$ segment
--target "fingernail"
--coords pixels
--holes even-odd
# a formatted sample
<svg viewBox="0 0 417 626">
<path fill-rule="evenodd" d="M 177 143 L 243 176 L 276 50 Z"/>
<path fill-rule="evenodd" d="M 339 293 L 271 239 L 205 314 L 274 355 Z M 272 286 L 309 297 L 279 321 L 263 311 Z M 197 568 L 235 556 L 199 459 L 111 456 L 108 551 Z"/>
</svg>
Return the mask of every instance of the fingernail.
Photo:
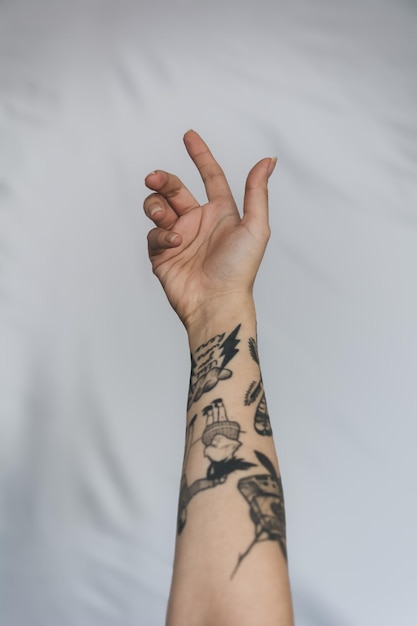
<svg viewBox="0 0 417 626">
<path fill-rule="evenodd" d="M 148 173 L 145 177 L 145 181 L 148 176 L 153 175 L 157 173 L 157 170 L 153 171 L 152 171 Z"/>
<path fill-rule="evenodd" d="M 268 170 L 268 178 L 271 176 L 274 170 L 278 159 L 276 158 L 278 157 L 272 157 L 270 161 L 270 164 Z"/>
<path fill-rule="evenodd" d="M 163 211 L 162 207 L 158 204 L 154 204 L 149 207 L 149 213 L 150 217 L 154 216 L 156 213 L 161 212 Z"/>
<path fill-rule="evenodd" d="M 178 235 L 174 233 L 168 233 L 165 238 L 168 243 L 173 243 L 178 239 Z"/>
</svg>

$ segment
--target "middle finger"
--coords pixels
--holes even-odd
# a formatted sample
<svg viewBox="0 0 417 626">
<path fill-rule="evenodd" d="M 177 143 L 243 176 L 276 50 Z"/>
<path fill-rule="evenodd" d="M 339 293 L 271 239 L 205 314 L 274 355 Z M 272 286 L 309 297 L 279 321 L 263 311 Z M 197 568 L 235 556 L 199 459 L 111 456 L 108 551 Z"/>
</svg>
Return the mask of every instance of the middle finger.
<svg viewBox="0 0 417 626">
<path fill-rule="evenodd" d="M 145 179 L 146 186 L 164 197 L 166 201 L 175 212 L 179 216 L 184 214 L 191 210 L 200 206 L 199 202 L 195 198 L 178 177 L 172 174 L 160 170 L 150 173 Z"/>
</svg>

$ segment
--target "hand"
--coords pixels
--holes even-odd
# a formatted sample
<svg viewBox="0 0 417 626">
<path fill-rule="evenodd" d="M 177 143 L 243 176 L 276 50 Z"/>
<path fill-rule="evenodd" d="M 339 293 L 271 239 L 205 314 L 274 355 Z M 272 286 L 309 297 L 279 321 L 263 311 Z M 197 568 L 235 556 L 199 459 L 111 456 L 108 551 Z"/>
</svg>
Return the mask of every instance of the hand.
<svg viewBox="0 0 417 626">
<path fill-rule="evenodd" d="M 156 192 L 147 197 L 144 202 L 144 211 L 157 226 L 148 233 L 149 254 L 153 271 L 160 281 L 170 302 L 187 329 L 204 313 L 218 305 L 218 300 L 230 301 L 231 295 L 236 302 L 252 297 L 253 284 L 269 238 L 267 181 L 275 166 L 277 159 L 265 158 L 256 164 L 247 177 L 242 218 L 240 215 L 223 172 L 200 136 L 195 131 L 188 131 L 184 137 L 184 143 L 204 182 L 208 200 L 206 204 L 200 205 L 190 192 L 176 176 L 162 171 L 151 172 L 145 179 L 146 186 Z"/>
</svg>

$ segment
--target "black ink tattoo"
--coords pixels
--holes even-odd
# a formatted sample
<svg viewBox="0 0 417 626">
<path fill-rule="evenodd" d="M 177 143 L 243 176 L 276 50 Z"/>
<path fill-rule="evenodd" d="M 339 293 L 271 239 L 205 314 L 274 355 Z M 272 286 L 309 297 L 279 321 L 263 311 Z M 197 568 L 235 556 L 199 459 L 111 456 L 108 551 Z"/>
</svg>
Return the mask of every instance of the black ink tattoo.
<svg viewBox="0 0 417 626">
<path fill-rule="evenodd" d="M 252 381 L 245 395 L 244 402 L 246 406 L 249 406 L 255 402 L 262 393 L 257 406 L 254 418 L 254 426 L 255 430 L 259 435 L 266 436 L 272 436 L 272 430 L 265 396 L 261 372 L 258 380 Z M 250 354 L 252 358 L 259 366 L 260 362 L 259 357 L 256 340 L 254 338 L 250 338 L 248 342 Z"/>
<path fill-rule="evenodd" d="M 254 420 L 254 427 L 256 431 L 259 435 L 266 436 L 272 436 L 272 429 L 266 402 L 265 394 L 263 393 L 259 402 L 256 409 Z"/>
<path fill-rule="evenodd" d="M 181 481 L 178 512 L 177 529 L 179 535 L 186 524 L 187 508 L 190 501 L 198 492 L 215 487 L 225 482 L 230 473 L 240 470 L 246 470 L 256 465 L 235 456 L 237 451 L 241 447 L 241 442 L 239 438 L 241 431 L 239 423 L 228 418 L 222 399 L 217 399 L 203 409 L 202 415 L 205 419 L 205 426 L 200 437 L 195 438 L 195 427 L 197 415 L 193 417 L 188 426 L 186 434 L 186 444 L 184 458 L 184 468 Z M 203 454 L 209 461 L 206 477 L 195 480 L 192 484 L 188 486 L 185 470 L 191 447 L 200 440 L 204 448 Z"/>
<path fill-rule="evenodd" d="M 257 343 L 255 339 L 251 337 L 248 341 L 249 349 L 251 355 L 253 360 L 260 366 L 260 362 L 258 350 Z"/>
<path fill-rule="evenodd" d="M 225 333 L 215 336 L 205 343 L 200 346 L 191 356 L 191 372 L 188 403 L 187 408 L 200 399 L 202 395 L 210 391 L 217 385 L 219 381 L 229 379 L 232 375 L 232 371 L 225 367 L 238 352 L 237 346 L 240 341 L 237 337 L 240 327 L 240 323 L 225 339 Z"/>
<path fill-rule="evenodd" d="M 263 387 L 261 379 L 257 381 L 252 381 L 245 395 L 245 405 L 248 406 L 254 403 L 258 397 L 261 392 Z"/>
<path fill-rule="evenodd" d="M 257 543 L 268 540 L 277 541 L 285 560 L 287 560 L 285 511 L 282 484 L 281 479 L 271 461 L 261 452 L 255 451 L 256 457 L 269 473 L 241 478 L 238 483 L 238 489 L 248 503 L 250 516 L 255 526 L 255 535 L 253 540 L 245 551 L 239 557 L 235 568 L 231 576 L 233 578 L 241 563 Z"/>
</svg>

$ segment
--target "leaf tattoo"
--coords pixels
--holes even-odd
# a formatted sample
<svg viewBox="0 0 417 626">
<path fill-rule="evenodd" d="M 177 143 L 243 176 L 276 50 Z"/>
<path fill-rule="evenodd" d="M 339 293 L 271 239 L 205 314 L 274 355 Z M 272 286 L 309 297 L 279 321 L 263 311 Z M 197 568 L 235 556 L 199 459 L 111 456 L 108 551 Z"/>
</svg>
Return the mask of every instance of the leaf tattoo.
<svg viewBox="0 0 417 626">
<path fill-rule="evenodd" d="M 254 338 L 250 338 L 248 341 L 249 346 L 249 350 L 253 360 L 259 365 L 260 363 L 259 357 L 256 340 Z"/>
<path fill-rule="evenodd" d="M 254 451 L 256 456 L 258 460 L 265 468 L 273 478 L 276 481 L 280 480 L 276 471 L 275 467 L 268 457 L 262 453 L 258 451 Z"/>
<path fill-rule="evenodd" d="M 244 402 L 245 406 L 248 406 L 254 403 L 258 397 L 261 392 L 263 386 L 261 380 L 257 381 L 252 381 L 245 395 L 245 398 Z"/>
</svg>

